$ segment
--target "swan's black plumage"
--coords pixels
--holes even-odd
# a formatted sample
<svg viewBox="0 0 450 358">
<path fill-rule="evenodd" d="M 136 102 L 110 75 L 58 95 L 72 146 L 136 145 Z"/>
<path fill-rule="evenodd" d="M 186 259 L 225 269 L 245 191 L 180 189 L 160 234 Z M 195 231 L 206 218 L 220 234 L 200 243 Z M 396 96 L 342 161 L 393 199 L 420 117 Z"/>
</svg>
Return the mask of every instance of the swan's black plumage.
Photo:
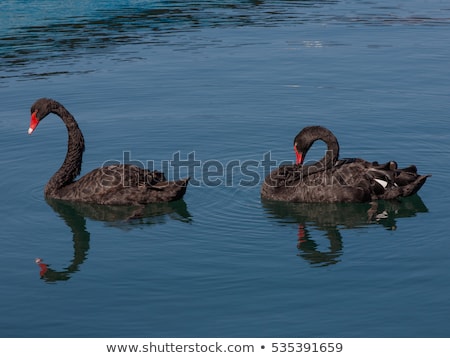
<svg viewBox="0 0 450 358">
<path fill-rule="evenodd" d="M 292 202 L 365 202 L 380 199 L 392 199 L 412 195 L 420 189 L 430 175 L 419 175 L 414 165 L 403 169 L 399 169 L 396 162 L 392 161 L 381 165 L 376 162 L 369 162 L 359 158 L 351 159 L 339 159 L 339 144 L 332 132 L 322 126 L 310 126 L 303 129 L 294 139 L 294 147 L 297 157 L 297 164 L 281 166 L 273 171 L 266 177 L 261 189 L 261 196 L 265 199 Z M 316 140 L 323 140 L 327 145 L 327 153 L 319 162 L 309 165 L 303 165 L 304 158 L 312 145 Z"/>
<path fill-rule="evenodd" d="M 176 181 L 167 181 L 163 173 L 156 171 L 150 171 L 134 165 L 125 164 L 112 165 L 94 169 L 79 179 L 75 180 L 81 171 L 82 158 L 85 147 L 84 138 L 76 121 L 63 105 L 53 99 L 41 98 L 34 103 L 31 108 L 31 121 L 28 133 L 32 133 L 41 120 L 51 113 L 58 115 L 66 125 L 68 133 L 68 147 L 65 159 L 61 167 L 50 179 L 46 185 L 44 193 L 46 197 L 71 201 L 111 205 L 142 205 L 148 203 L 174 201 L 182 198 L 186 191 L 189 178 Z"/>
</svg>

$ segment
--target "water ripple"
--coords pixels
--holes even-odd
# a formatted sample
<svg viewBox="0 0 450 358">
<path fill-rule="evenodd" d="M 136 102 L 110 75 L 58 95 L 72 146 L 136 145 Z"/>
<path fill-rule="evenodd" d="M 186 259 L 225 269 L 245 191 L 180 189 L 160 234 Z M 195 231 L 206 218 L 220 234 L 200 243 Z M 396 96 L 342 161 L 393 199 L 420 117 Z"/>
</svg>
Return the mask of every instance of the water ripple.
<svg viewBox="0 0 450 358">
<path fill-rule="evenodd" d="M 288 9 L 287 5 L 292 6 L 292 2 L 282 2 L 276 6 L 263 4 L 265 2 L 244 2 L 230 1 L 223 3 L 207 2 L 201 7 L 195 2 L 173 1 L 162 1 L 157 4 L 147 4 L 135 7 L 120 7 L 112 8 L 83 9 L 80 5 L 82 15 L 74 16 L 63 12 L 58 19 L 46 18 L 34 24 L 28 24 L 12 25 L 0 39 L 0 56 L 9 71 L 13 65 L 19 67 L 31 62 L 54 60 L 59 60 L 63 56 L 76 56 L 88 53 L 98 53 L 108 47 L 136 43 L 165 43 L 163 35 L 196 30 L 205 27 L 243 26 L 260 25 L 264 26 L 292 20 L 292 16 L 286 16 Z M 335 3 L 337 1 L 305 2 L 299 1 L 299 6 L 315 6 Z M 17 8 L 9 10 L 20 12 L 20 1 Z M 44 4 L 40 11 L 46 12 L 47 8 Z M 144 39 L 149 34 L 153 35 Z M 34 14 L 33 18 L 39 17 Z"/>
<path fill-rule="evenodd" d="M 450 24 L 450 16 L 445 16 L 448 11 L 426 14 L 412 13 L 400 8 L 389 8 L 372 6 L 373 12 L 359 13 L 358 9 L 348 9 L 337 0 L 319 1 L 281 1 L 274 3 L 262 1 L 247 1 L 203 2 L 201 6 L 197 2 L 185 1 L 164 1 L 138 4 L 132 7 L 118 3 L 114 8 L 101 2 L 96 5 L 81 4 L 77 7 L 62 11 L 58 18 L 48 17 L 46 13 L 57 5 L 45 2 L 28 10 L 28 2 L 15 1 L 13 5 L 1 5 L 4 10 L 22 15 L 17 22 L 5 19 L 3 34 L 0 38 L 0 68 L 8 73 L 19 71 L 32 62 L 63 61 L 87 54 L 104 53 L 105 50 L 126 44 L 150 44 L 155 45 L 166 44 L 172 40 L 167 35 L 194 32 L 204 28 L 215 28 L 259 26 L 266 27 L 294 24 L 312 23 L 375 26 L 410 25 L 442 26 Z M 33 21 L 25 21 L 21 18 L 29 18 L 27 12 L 33 10 Z M 60 71 L 50 71 L 38 77 L 60 74 Z M 320 46 L 319 42 L 307 42 L 305 46 Z M 333 6 L 333 11 L 322 11 L 325 6 Z M 10 77 L 10 75 L 0 75 L 0 77 Z"/>
</svg>

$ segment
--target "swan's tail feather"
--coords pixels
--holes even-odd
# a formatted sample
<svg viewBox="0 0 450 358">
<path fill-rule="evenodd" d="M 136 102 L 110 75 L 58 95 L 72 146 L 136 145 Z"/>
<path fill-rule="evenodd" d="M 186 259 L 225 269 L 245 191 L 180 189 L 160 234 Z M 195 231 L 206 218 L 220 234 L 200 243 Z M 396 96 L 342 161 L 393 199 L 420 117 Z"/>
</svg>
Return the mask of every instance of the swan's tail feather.
<svg viewBox="0 0 450 358">
<path fill-rule="evenodd" d="M 402 196 L 409 196 L 414 194 L 417 193 L 426 181 L 427 178 L 431 176 L 432 175 L 422 175 L 418 177 L 413 182 L 406 185 L 402 187 L 403 189 Z"/>
<path fill-rule="evenodd" d="M 181 199 L 184 195 L 186 191 L 188 183 L 191 178 L 187 178 L 174 181 L 162 181 L 148 187 L 148 197 L 143 199 L 144 201 L 151 202 L 164 202 L 173 201 Z"/>
<path fill-rule="evenodd" d="M 368 175 L 372 183 L 371 188 L 373 194 L 376 198 L 388 200 L 412 195 L 418 192 L 430 175 L 419 175 L 417 172 L 417 167 L 413 165 L 402 169 L 398 169 L 397 162 L 391 161 L 384 164 L 372 163 L 373 167 L 368 170 Z"/>
<path fill-rule="evenodd" d="M 427 178 L 432 175 L 419 175 L 421 176 L 416 175 L 414 179 L 408 182 L 404 183 L 400 185 L 396 182 L 395 186 L 388 189 L 378 198 L 387 200 L 410 196 L 418 192 L 425 182 Z"/>
</svg>

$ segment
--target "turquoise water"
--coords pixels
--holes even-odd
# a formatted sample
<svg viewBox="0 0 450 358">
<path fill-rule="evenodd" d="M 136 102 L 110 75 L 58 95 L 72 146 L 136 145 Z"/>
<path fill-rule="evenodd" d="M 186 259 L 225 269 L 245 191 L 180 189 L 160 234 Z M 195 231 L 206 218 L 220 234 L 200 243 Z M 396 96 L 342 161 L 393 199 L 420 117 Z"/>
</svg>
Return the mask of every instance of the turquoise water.
<svg viewBox="0 0 450 358">
<path fill-rule="evenodd" d="M 0 337 L 449 337 L 450 249 L 446 228 L 449 207 L 449 106 L 450 6 L 441 1 L 350 1 L 127 1 L 107 2 L 7 1 L 0 4 L 0 136 L 2 145 L 0 246 L 3 269 L 0 273 Z M 262 202 L 259 195 L 267 157 L 276 163 L 295 160 L 291 141 L 300 129 L 314 123 L 331 128 L 340 141 L 341 156 L 381 161 L 396 160 L 401 167 L 416 163 L 421 173 L 433 175 L 416 196 L 394 203 L 379 202 L 377 220 L 367 220 L 368 205 L 299 205 Z M 52 97 L 63 103 L 77 119 L 87 141 L 82 174 L 111 161 L 132 161 L 165 169 L 170 177 L 192 173 L 193 180 L 182 202 L 150 206 L 144 219 L 126 221 L 127 213 L 46 201 L 42 194 L 46 182 L 64 159 L 67 137 L 61 120 L 48 116 L 31 136 L 27 136 L 31 104 L 39 97 Z M 322 157 L 324 148 L 319 144 L 311 150 L 310 159 Z M 177 173 L 172 164 L 178 159 L 188 164 Z M 42 278 L 37 258 L 48 266 Z"/>
</svg>

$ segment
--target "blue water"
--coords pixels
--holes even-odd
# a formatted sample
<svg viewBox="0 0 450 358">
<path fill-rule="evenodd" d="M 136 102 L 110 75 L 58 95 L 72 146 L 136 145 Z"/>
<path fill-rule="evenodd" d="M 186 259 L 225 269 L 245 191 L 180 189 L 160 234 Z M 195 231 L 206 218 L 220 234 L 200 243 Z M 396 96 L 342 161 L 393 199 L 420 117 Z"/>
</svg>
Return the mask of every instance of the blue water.
<svg viewBox="0 0 450 358">
<path fill-rule="evenodd" d="M 450 132 L 450 66 L 450 6 L 444 1 L 200 1 L 15 1 L 0 3 L 0 136 L 2 152 L 0 178 L 2 228 L 0 232 L 1 269 L 0 274 L 0 337 L 450 337 L 450 291 L 450 243 L 448 239 Z M 295 160 L 291 141 L 300 129 L 314 123 L 331 128 L 340 141 L 341 156 L 381 161 L 396 160 L 401 167 L 416 163 L 420 173 L 433 174 L 418 195 L 396 203 L 379 202 L 376 220 L 367 219 L 368 205 L 291 205 L 262 202 L 258 193 L 265 171 L 262 163 L 267 156 L 276 163 Z M 63 103 L 78 121 L 87 142 L 82 174 L 111 160 L 127 160 L 165 169 L 170 177 L 187 175 L 189 167 L 177 172 L 171 165 L 175 159 L 198 163 L 192 170 L 193 180 L 182 202 L 149 207 L 145 219 L 126 221 L 120 213 L 45 201 L 42 188 L 64 158 L 67 138 L 62 121 L 50 115 L 31 136 L 27 136 L 31 104 L 39 97 L 52 97 Z M 324 145 L 317 144 L 308 156 L 313 160 L 323 156 Z M 34 259 L 41 258 L 47 270 L 43 275 Z"/>
</svg>

